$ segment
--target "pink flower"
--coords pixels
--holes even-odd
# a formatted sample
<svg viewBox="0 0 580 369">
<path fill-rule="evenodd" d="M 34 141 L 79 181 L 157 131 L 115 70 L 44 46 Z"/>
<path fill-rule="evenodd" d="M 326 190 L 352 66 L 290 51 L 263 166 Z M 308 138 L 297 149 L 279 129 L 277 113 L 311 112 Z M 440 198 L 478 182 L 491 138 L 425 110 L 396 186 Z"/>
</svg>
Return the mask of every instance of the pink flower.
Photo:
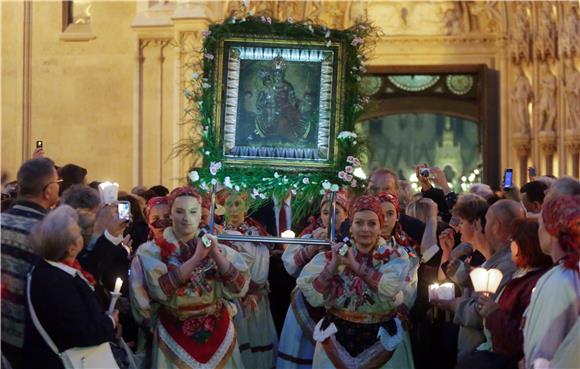
<svg viewBox="0 0 580 369">
<path fill-rule="evenodd" d="M 202 327 L 202 322 L 198 319 L 192 318 L 185 321 L 184 322 L 182 328 L 182 333 L 187 336 L 192 336 L 196 334 L 200 331 Z"/>
<path fill-rule="evenodd" d="M 287 22 L 291 24 L 294 23 L 294 20 L 292 16 L 290 16 L 287 18 Z"/>
<path fill-rule="evenodd" d="M 364 41 L 363 39 L 359 37 L 355 37 L 352 41 L 351 44 L 352 46 L 356 46 L 365 42 Z"/>
<path fill-rule="evenodd" d="M 346 166 L 345 168 L 345 172 L 350 174 L 353 173 L 353 167 L 351 166 Z"/>
<path fill-rule="evenodd" d="M 352 156 L 348 156 L 346 160 L 347 162 L 352 164 L 354 159 L 356 159 Z"/>
<path fill-rule="evenodd" d="M 353 176 L 349 174 L 348 173 L 344 179 L 349 182 L 353 180 Z"/>
<path fill-rule="evenodd" d="M 351 187 L 355 188 L 357 187 L 357 183 L 356 179 L 353 179 L 351 182 Z"/>
<path fill-rule="evenodd" d="M 211 31 L 210 30 L 206 30 L 201 33 L 202 37 L 207 37 L 211 35 Z"/>
<path fill-rule="evenodd" d="M 353 161 L 353 166 L 358 167 L 360 167 L 361 163 L 360 162 L 357 158 L 354 158 Z"/>
<path fill-rule="evenodd" d="M 203 324 L 203 328 L 204 330 L 212 333 L 215 327 L 215 318 L 213 317 L 208 317 L 204 319 Z"/>
<path fill-rule="evenodd" d="M 346 178 L 347 174 L 345 171 L 340 171 L 338 174 L 338 178 L 345 180 L 344 179 Z"/>
<path fill-rule="evenodd" d="M 211 162 L 209 169 L 212 176 L 215 176 L 217 172 L 222 166 L 221 162 Z"/>
<path fill-rule="evenodd" d="M 302 181 L 304 185 L 305 184 L 309 184 L 310 182 L 309 178 L 308 177 L 304 177 Z"/>
</svg>

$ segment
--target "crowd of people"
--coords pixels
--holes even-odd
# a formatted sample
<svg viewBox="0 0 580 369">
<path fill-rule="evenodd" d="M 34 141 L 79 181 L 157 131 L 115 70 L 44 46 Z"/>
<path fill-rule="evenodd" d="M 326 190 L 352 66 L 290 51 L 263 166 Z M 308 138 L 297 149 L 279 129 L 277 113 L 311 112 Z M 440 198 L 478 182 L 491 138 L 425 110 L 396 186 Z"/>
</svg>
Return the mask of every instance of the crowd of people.
<svg viewBox="0 0 580 369">
<path fill-rule="evenodd" d="M 2 252 L 2 368 L 64 368 L 61 353 L 72 348 L 108 346 L 119 368 L 288 368 L 418 368 L 499 369 L 578 368 L 580 297 L 580 181 L 573 178 L 536 177 L 521 187 L 496 192 L 484 184 L 473 185 L 467 194 L 453 193 L 441 169 L 423 164 L 416 167 L 421 189 L 417 194 L 390 169 L 380 168 L 370 173 L 366 193 L 357 196 L 345 189 L 322 195 L 309 218 L 291 227 L 303 242 L 286 244 L 246 241 L 219 241 L 217 235 L 276 236 L 292 222 L 275 205 L 252 212 L 250 195 L 225 188 L 217 193 L 212 222 L 209 196 L 187 186 L 170 190 L 162 186 L 142 187 L 119 193 L 118 200 L 130 202 L 130 220 L 119 217 L 117 203 L 103 204 L 95 181 L 87 184 L 87 170 L 71 163 L 58 168 L 52 160 L 41 155 L 22 164 L 13 183 L 3 183 L 1 224 Z M 498 269 L 503 276 L 495 293 L 476 291 L 469 272 L 477 268 Z M 453 283 L 456 298 L 429 298 L 430 283 Z M 334 230 L 331 223 L 332 197 L 336 200 Z M 113 309 L 108 309 L 117 291 L 121 295 Z M 427 167 L 431 176 L 419 175 Z"/>
</svg>

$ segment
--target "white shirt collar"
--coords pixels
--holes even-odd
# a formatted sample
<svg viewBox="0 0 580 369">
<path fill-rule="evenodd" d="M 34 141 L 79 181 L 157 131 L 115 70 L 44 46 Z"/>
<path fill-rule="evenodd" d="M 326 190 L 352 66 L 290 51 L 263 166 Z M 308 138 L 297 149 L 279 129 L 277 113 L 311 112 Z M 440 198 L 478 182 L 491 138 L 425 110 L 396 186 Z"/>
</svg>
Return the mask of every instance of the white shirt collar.
<svg viewBox="0 0 580 369">
<path fill-rule="evenodd" d="M 80 271 L 63 263 L 59 262 L 55 262 L 50 260 L 45 259 L 46 262 L 55 267 L 65 272 L 73 277 L 77 276 L 77 275 L 89 285 L 90 288 L 94 290 L 94 288 L 88 281 Z"/>
</svg>

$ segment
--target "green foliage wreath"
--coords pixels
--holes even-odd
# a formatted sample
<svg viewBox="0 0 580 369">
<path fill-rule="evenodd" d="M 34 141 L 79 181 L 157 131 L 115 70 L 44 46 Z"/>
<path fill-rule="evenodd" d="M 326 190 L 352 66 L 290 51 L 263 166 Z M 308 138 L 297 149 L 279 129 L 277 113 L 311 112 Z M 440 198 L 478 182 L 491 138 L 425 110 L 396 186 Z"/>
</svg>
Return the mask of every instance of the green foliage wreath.
<svg viewBox="0 0 580 369">
<path fill-rule="evenodd" d="M 307 214 L 316 204 L 312 201 L 325 191 L 336 191 L 341 187 L 348 187 L 351 191 L 362 192 L 366 182 L 353 174 L 360 165 L 358 157 L 366 151 L 364 143 L 354 132 L 355 124 L 369 99 L 359 92 L 359 82 L 366 71 L 364 65 L 377 33 L 377 29 L 368 23 L 360 22 L 345 30 L 333 30 L 309 21 L 296 22 L 291 17 L 283 21 L 264 16 L 256 16 L 244 11 L 245 15 L 233 15 L 220 24 L 212 24 L 203 34 L 203 46 L 197 62 L 187 66 L 193 71 L 190 82 L 184 92 L 188 103 L 186 109 L 186 123 L 192 123 L 192 136 L 177 147 L 177 153 L 183 155 L 200 155 L 203 159 L 203 167 L 193 168 L 188 175 L 189 183 L 203 192 L 209 191 L 211 185 L 220 185 L 235 191 L 245 191 L 252 197 L 254 207 L 259 206 L 272 197 L 279 199 L 285 198 L 290 191 L 293 195 L 292 204 L 294 218 L 298 219 Z M 265 168 L 231 168 L 223 166 L 220 162 L 214 127 L 216 96 L 216 52 L 221 39 L 236 36 L 246 36 L 265 35 L 290 39 L 322 42 L 329 46 L 331 42 L 341 42 L 345 50 L 344 98 L 342 106 L 336 107 L 342 110 L 340 128 L 337 133 L 338 154 L 331 169 L 306 172 L 276 170 Z"/>
</svg>

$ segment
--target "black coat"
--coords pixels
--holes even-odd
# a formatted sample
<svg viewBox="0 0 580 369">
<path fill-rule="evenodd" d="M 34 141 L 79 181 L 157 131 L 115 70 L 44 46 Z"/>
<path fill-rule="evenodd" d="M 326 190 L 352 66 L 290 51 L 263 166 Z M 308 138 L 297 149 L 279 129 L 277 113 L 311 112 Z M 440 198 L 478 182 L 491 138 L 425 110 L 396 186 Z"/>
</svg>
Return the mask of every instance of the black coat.
<svg viewBox="0 0 580 369">
<path fill-rule="evenodd" d="M 115 331 L 111 318 L 107 316 L 98 302 L 94 292 L 85 281 L 78 276 L 72 276 L 64 271 L 49 264 L 43 260 L 39 262 L 32 275 L 31 292 L 32 305 L 41 324 L 60 351 L 66 350 L 73 347 L 85 347 L 97 345 L 114 339 Z M 24 360 L 23 367 L 29 369 L 42 369 L 63 368 L 62 362 L 56 354 L 51 350 L 35 327 L 30 317 L 30 313 L 27 308 L 27 319 L 24 350 Z"/>
</svg>

